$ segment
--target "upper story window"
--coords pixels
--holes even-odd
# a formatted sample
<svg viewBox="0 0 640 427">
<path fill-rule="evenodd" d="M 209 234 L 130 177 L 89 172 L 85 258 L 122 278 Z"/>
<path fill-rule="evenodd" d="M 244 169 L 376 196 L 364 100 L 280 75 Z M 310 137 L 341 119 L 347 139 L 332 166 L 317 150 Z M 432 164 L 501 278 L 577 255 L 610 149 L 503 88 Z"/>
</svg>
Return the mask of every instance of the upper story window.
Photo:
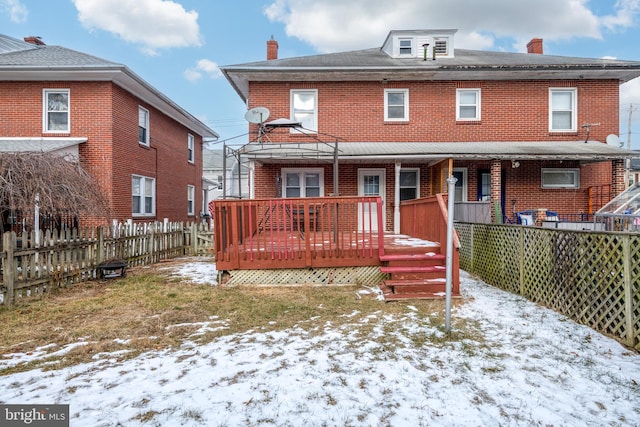
<svg viewBox="0 0 640 427">
<path fill-rule="evenodd" d="M 192 215 L 194 215 L 195 207 L 194 209 L 195 203 L 195 186 L 191 185 L 187 185 L 187 214 L 191 216 Z"/>
<path fill-rule="evenodd" d="M 67 89 L 45 89 L 43 95 L 43 122 L 44 132 L 51 132 L 66 133 L 70 132 L 70 110 L 69 97 L 70 91 Z"/>
<path fill-rule="evenodd" d="M 323 169 L 283 169 L 282 174 L 283 178 L 282 187 L 284 197 L 320 197 L 324 195 Z"/>
<path fill-rule="evenodd" d="M 132 175 L 132 216 L 153 216 L 155 213 L 155 179 L 147 177 L 135 175 Z"/>
<path fill-rule="evenodd" d="M 434 37 L 434 42 L 436 58 L 438 56 L 448 56 L 450 55 L 449 48 L 449 38 L 447 37 Z"/>
<path fill-rule="evenodd" d="M 290 103 L 291 107 L 291 119 L 301 123 L 303 128 L 307 131 L 317 132 L 318 127 L 317 108 L 317 99 L 318 95 L 317 90 L 291 90 L 291 99 Z M 292 129 L 292 132 L 301 132 L 298 130 Z"/>
<path fill-rule="evenodd" d="M 458 89 L 456 93 L 456 101 L 457 105 L 456 110 L 456 119 L 461 121 L 468 120 L 480 120 L 480 98 L 481 93 L 480 89 Z"/>
<path fill-rule="evenodd" d="M 145 145 L 149 146 L 149 111 L 139 105 L 139 143 Z"/>
<path fill-rule="evenodd" d="M 577 105 L 576 101 L 577 93 L 577 89 L 573 88 L 565 88 L 559 89 L 551 88 L 549 91 L 549 130 L 552 132 L 573 132 L 577 131 Z"/>
<path fill-rule="evenodd" d="M 194 149 L 195 147 L 195 139 L 193 135 L 189 134 L 188 135 L 188 161 L 192 163 L 195 161 Z"/>
<path fill-rule="evenodd" d="M 384 94 L 384 121 L 409 121 L 409 94 L 408 89 L 385 89 Z"/>
<path fill-rule="evenodd" d="M 413 39 L 409 38 L 401 38 L 398 40 L 399 44 L 399 54 L 402 55 L 412 55 L 413 53 Z"/>
</svg>

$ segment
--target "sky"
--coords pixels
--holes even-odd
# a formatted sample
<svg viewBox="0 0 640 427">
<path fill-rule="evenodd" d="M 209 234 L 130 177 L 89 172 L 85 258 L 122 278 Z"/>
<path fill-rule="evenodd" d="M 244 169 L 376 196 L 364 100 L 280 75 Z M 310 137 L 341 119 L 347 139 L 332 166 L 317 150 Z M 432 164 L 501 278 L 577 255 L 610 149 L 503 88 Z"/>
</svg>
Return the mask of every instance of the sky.
<svg viewBox="0 0 640 427">
<path fill-rule="evenodd" d="M 220 66 L 266 60 L 266 41 L 272 37 L 278 41 L 280 58 L 380 47 L 390 30 L 448 28 L 457 29 L 455 47 L 496 51 L 524 52 L 528 41 L 534 37 L 544 38 L 544 54 L 640 61 L 640 0 L 509 0 L 403 0 L 401 8 L 392 8 L 387 0 L 85 0 L 0 0 L 0 32 L 19 39 L 28 36 L 39 36 L 47 45 L 58 45 L 124 64 L 145 80 L 213 129 L 229 144 L 247 143 L 246 107 L 219 70 Z M 621 87 L 620 140 L 624 148 L 640 149 L 640 78 Z"/>
<path fill-rule="evenodd" d="M 200 334 L 227 328 L 231 319 L 213 317 L 195 326 L 193 335 L 179 348 L 149 351 L 125 362 L 119 352 L 95 354 L 94 361 L 58 370 L 36 369 L 0 377 L 0 404 L 70 404 L 70 426 L 294 426 L 458 426 L 623 426 L 640 425 L 640 354 L 625 349 L 618 342 L 514 294 L 490 286 L 461 271 L 462 302 L 453 305 L 452 332 L 465 339 L 449 339 L 434 319 L 443 317 L 443 311 L 423 312 L 410 302 L 403 303 L 404 312 L 345 313 L 339 327 L 329 321 L 311 330 L 302 323 L 286 330 L 267 331 L 259 329 L 223 336 L 205 345 L 197 343 Z M 204 258 L 186 258 L 183 265 L 173 266 L 173 273 L 187 281 L 215 285 L 215 265 Z M 29 353 L 16 353 L 0 359 L 0 368 L 23 364 L 55 354 L 60 356 L 89 342 L 90 336 L 62 348 L 54 343 Z M 380 292 L 362 287 L 353 297 L 381 299 Z M 175 280 L 175 286 L 186 286 Z"/>
</svg>

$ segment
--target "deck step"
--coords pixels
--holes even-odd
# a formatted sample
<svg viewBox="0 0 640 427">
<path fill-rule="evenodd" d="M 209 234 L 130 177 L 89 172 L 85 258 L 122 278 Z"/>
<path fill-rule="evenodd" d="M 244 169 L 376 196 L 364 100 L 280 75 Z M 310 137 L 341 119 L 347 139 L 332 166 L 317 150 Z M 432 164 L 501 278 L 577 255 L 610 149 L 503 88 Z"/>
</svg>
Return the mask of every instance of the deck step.
<svg viewBox="0 0 640 427">
<path fill-rule="evenodd" d="M 393 274 L 400 273 L 428 273 L 439 272 L 446 273 L 446 267 L 442 265 L 437 265 L 435 266 L 381 266 L 379 270 L 383 273 Z"/>
<path fill-rule="evenodd" d="M 388 280 L 384 281 L 385 286 L 391 290 L 395 294 L 405 294 L 428 293 L 434 293 L 445 292 L 446 288 L 446 281 L 438 278 L 439 279 L 428 279 L 406 280 Z"/>
<path fill-rule="evenodd" d="M 379 257 L 381 261 L 406 261 L 429 260 L 436 260 L 440 261 L 445 259 L 444 255 L 433 252 L 427 253 L 404 253 L 386 254 Z"/>
<path fill-rule="evenodd" d="M 418 293 L 410 294 L 412 293 L 400 294 L 385 294 L 384 297 L 385 301 L 415 300 L 443 299 L 447 298 L 446 297 L 445 293 L 441 292 L 435 293 Z"/>
</svg>

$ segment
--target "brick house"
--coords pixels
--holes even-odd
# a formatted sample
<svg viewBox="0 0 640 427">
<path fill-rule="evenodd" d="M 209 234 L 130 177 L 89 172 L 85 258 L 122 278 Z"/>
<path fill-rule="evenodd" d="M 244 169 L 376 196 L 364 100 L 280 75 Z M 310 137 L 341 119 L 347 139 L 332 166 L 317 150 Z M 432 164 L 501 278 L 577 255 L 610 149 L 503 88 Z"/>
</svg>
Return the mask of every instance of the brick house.
<svg viewBox="0 0 640 427">
<path fill-rule="evenodd" d="M 91 222 L 102 222 L 109 219 L 143 221 L 163 220 L 186 221 L 198 219 L 202 209 L 202 140 L 216 140 L 218 134 L 172 101 L 124 65 L 58 46 L 48 46 L 38 38 L 29 37 L 22 41 L 0 34 L 0 128 L 0 151 L 49 151 L 75 154 L 84 168 L 94 177 L 108 197 L 111 212 L 103 218 L 91 219 Z"/>
<path fill-rule="evenodd" d="M 542 39 L 534 39 L 527 45 L 528 53 L 487 52 L 455 48 L 455 30 L 391 31 L 381 47 L 347 52 L 278 59 L 278 42 L 267 40 L 267 60 L 222 67 L 222 72 L 251 111 L 268 111 L 268 120 L 249 124 L 251 135 L 256 135 L 240 152 L 251 165 L 252 198 L 327 196 L 381 195 L 385 230 L 398 230 L 400 201 L 445 192 L 449 170 L 457 178 L 455 200 L 488 202 L 494 221 L 513 220 L 517 211 L 544 209 L 562 214 L 590 213 L 624 189 L 624 162 L 629 152 L 606 142 L 610 135 L 619 135 L 619 85 L 640 76 L 640 62 L 544 55 Z"/>
</svg>

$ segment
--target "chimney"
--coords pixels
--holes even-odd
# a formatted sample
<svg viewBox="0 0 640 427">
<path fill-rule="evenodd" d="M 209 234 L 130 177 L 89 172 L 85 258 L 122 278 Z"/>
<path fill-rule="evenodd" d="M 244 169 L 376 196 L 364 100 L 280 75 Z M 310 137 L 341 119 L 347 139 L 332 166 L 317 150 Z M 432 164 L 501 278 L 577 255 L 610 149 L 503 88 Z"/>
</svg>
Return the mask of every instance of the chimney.
<svg viewBox="0 0 640 427">
<path fill-rule="evenodd" d="M 278 45 L 277 41 L 273 38 L 273 34 L 270 40 L 267 41 L 267 60 L 273 60 L 278 59 Z"/>
<path fill-rule="evenodd" d="M 24 41 L 31 44 L 38 45 L 45 45 L 45 44 L 41 39 L 41 37 L 37 36 L 26 36 L 28 37 L 24 37 Z"/>
<path fill-rule="evenodd" d="M 531 54 L 543 54 L 543 39 L 539 38 L 533 38 L 527 45 L 527 52 Z"/>
</svg>

